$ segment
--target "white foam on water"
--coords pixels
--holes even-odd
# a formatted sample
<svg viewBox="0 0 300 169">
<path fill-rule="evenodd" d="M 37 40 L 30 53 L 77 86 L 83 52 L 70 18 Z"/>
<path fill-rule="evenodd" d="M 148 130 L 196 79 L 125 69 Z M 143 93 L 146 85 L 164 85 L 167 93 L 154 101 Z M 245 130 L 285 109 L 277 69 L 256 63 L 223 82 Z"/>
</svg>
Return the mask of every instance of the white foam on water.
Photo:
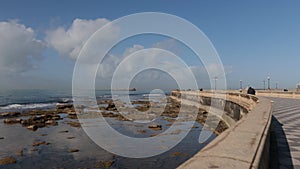
<svg viewBox="0 0 300 169">
<path fill-rule="evenodd" d="M 38 103 L 36 104 L 13 104 L 1 107 L 0 108 L 2 110 L 18 109 L 28 109 L 43 108 L 52 107 L 56 105 L 53 103 Z"/>
</svg>

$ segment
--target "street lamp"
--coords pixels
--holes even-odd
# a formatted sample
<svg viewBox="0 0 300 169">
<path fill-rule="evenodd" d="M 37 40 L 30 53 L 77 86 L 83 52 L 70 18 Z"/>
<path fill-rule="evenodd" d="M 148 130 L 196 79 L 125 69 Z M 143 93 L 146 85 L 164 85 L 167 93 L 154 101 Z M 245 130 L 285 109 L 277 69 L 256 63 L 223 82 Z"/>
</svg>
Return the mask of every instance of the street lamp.
<svg viewBox="0 0 300 169">
<path fill-rule="evenodd" d="M 242 84 L 242 80 L 240 80 L 240 87 L 241 91 L 243 88 Z"/>
<path fill-rule="evenodd" d="M 268 81 L 268 88 L 270 91 L 270 76 L 267 77 Z"/>
<path fill-rule="evenodd" d="M 263 80 L 264 88 L 263 86 L 264 91 L 266 89 L 265 86 L 265 82 L 267 81 Z"/>
<path fill-rule="evenodd" d="M 276 91 L 278 88 L 278 82 L 276 82 Z"/>
<path fill-rule="evenodd" d="M 215 92 L 217 88 L 217 83 L 218 77 L 214 77 L 215 83 Z"/>
</svg>

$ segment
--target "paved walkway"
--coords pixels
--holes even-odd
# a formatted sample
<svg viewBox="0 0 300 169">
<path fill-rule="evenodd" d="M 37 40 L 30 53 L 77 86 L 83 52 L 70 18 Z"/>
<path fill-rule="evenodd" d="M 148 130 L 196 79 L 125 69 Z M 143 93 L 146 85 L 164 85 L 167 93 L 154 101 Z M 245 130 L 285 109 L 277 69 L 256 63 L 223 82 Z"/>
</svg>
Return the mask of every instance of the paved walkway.
<svg viewBox="0 0 300 169">
<path fill-rule="evenodd" d="M 273 113 L 274 117 L 272 122 L 274 127 L 274 138 L 276 138 L 275 144 L 278 147 L 273 147 L 271 142 L 271 151 L 277 151 L 277 159 L 270 159 L 272 160 L 276 160 L 279 169 L 300 169 L 300 99 L 289 99 L 273 98 L 269 98 L 274 101 L 273 108 Z M 271 140 L 272 142 L 272 135 Z"/>
</svg>

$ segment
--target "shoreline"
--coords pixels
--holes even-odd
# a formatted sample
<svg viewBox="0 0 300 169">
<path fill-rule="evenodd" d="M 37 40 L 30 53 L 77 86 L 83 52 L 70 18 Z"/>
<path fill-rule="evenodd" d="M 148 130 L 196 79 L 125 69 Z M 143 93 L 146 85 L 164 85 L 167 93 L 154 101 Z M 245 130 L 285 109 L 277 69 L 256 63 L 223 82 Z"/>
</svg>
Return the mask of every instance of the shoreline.
<svg viewBox="0 0 300 169">
<path fill-rule="evenodd" d="M 206 145 L 201 145 L 197 142 L 200 131 L 207 115 L 202 109 L 197 117 L 197 121 L 184 141 L 164 154 L 149 158 L 139 160 L 120 157 L 107 152 L 96 145 L 91 141 L 83 131 L 77 118 L 74 108 L 71 104 L 61 104 L 54 109 L 46 110 L 31 110 L 21 113 L 0 113 L 0 123 L 1 133 L 0 138 L 1 152 L 6 152 L 0 155 L 0 166 L 6 168 L 18 168 L 20 167 L 41 168 L 49 167 L 47 162 L 43 162 L 38 166 L 34 166 L 32 163 L 36 162 L 37 155 L 40 155 L 47 159 L 58 162 L 57 167 L 63 167 L 67 168 L 82 167 L 94 168 L 123 166 L 127 168 L 126 166 L 136 167 L 137 163 L 141 166 L 145 165 L 149 168 L 154 168 L 163 165 L 168 168 L 174 168 L 184 162 Z M 150 137 L 164 131 L 173 124 L 177 116 L 179 109 L 178 103 L 170 101 L 165 110 L 157 122 L 145 125 L 138 125 L 132 126 L 131 122 L 120 114 L 113 112 L 117 109 L 112 105 L 110 100 L 101 100 L 97 103 L 100 105 L 99 109 L 101 113 L 110 123 L 116 130 L 127 135 L 137 137 Z M 146 111 L 149 107 L 150 103 L 145 101 L 134 101 L 137 110 Z M 64 162 L 59 158 L 52 157 L 55 153 L 59 152 L 64 157 L 68 164 Z M 101 159 L 93 159 L 92 154 L 100 154 Z M 159 164 L 153 164 L 149 161 L 161 159 Z M 191 138 L 196 141 L 190 146 Z M 83 158 L 86 162 L 82 164 L 79 163 Z M 213 139 L 217 136 L 215 135 L 210 139 Z M 4 164 L 8 162 L 13 164 Z M 217 130 L 216 134 L 220 133 Z"/>
</svg>

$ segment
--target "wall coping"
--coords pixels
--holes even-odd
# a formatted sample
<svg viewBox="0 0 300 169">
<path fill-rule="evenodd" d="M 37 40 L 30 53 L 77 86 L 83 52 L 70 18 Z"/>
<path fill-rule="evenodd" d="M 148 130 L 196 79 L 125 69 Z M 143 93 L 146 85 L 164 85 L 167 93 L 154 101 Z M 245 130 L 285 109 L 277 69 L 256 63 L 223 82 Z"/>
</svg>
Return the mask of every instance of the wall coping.
<svg viewBox="0 0 300 169">
<path fill-rule="evenodd" d="M 272 105 L 270 100 L 261 97 L 257 97 L 253 100 L 253 96 L 237 93 L 222 93 L 227 95 L 226 100 L 234 101 L 234 102 L 243 106 L 248 106 L 249 112 L 235 124 L 231 126 L 190 159 L 178 167 L 179 169 L 188 168 L 210 168 L 208 169 L 217 168 L 227 169 L 238 168 L 267 168 L 267 162 L 262 160 L 264 155 L 265 147 L 268 143 L 268 136 L 271 122 L 272 112 Z M 213 93 L 202 93 L 202 95 L 213 97 Z M 255 100 L 256 103 L 251 103 Z M 189 93 L 193 95 L 193 92 Z M 247 97 L 248 99 L 243 99 Z"/>
</svg>

